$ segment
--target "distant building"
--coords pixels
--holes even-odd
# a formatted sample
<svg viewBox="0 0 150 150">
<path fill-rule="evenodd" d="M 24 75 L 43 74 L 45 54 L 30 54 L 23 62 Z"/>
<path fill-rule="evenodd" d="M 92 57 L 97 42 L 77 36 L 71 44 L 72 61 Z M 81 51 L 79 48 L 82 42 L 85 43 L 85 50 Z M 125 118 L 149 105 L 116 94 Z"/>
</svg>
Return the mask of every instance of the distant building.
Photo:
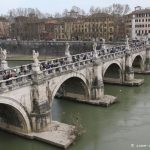
<svg viewBox="0 0 150 150">
<path fill-rule="evenodd" d="M 99 13 L 88 16 L 81 16 L 77 15 L 74 11 L 74 14 L 68 15 L 67 16 L 67 17 L 62 18 L 60 22 L 59 23 L 55 25 L 55 38 L 59 40 L 90 40 L 94 39 L 98 40 L 105 37 L 106 41 L 112 41 L 117 40 L 120 38 L 124 38 L 125 36 L 124 22 L 122 22 L 122 19 L 119 20 L 112 16 L 108 14 L 103 13 Z"/>
<path fill-rule="evenodd" d="M 55 18 L 39 19 L 36 15 L 32 14 L 31 13 L 28 17 L 22 16 L 21 16 L 14 18 L 14 20 L 11 25 L 11 37 L 20 40 L 54 40 L 52 39 L 61 40 L 82 40 L 86 41 L 90 40 L 94 40 L 98 41 L 104 38 L 108 41 L 119 41 L 125 38 L 125 25 L 124 18 L 122 17 L 115 16 L 104 13 L 97 13 L 87 16 L 79 15 L 79 13 L 74 11 L 72 11 L 67 13 L 66 12 L 66 16 L 62 18 Z"/>
<path fill-rule="evenodd" d="M 143 8 L 141 6 L 137 6 L 134 11 L 126 16 L 126 25 L 125 30 L 126 28 L 126 33 L 128 34 L 130 38 L 135 39 L 144 39 L 149 38 L 150 40 L 150 8 L 141 9 Z"/>
<path fill-rule="evenodd" d="M 20 40 L 50 40 L 54 39 L 54 24 L 56 23 L 55 20 L 49 18 L 47 19 L 40 19 L 36 16 L 34 14 L 30 14 L 28 17 L 22 16 L 16 17 L 11 25 L 11 37 Z"/>
<path fill-rule="evenodd" d="M 9 37 L 10 29 L 10 25 L 9 21 L 5 18 L 4 17 L 0 17 L 0 39 L 5 39 Z"/>
<path fill-rule="evenodd" d="M 42 40 L 51 40 L 55 39 L 55 31 L 54 33 L 55 29 L 54 31 L 55 27 L 55 25 L 56 25 L 58 21 L 54 19 L 50 18 L 46 19 L 45 18 L 44 29 L 41 33 L 40 36 L 41 41 Z"/>
</svg>

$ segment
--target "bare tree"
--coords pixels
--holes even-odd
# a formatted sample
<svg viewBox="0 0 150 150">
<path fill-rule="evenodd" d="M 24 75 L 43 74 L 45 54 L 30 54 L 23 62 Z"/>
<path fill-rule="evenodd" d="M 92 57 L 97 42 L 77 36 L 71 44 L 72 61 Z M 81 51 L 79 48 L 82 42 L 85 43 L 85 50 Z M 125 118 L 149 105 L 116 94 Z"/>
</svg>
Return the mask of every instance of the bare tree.
<svg viewBox="0 0 150 150">
<path fill-rule="evenodd" d="M 112 5 L 111 6 L 102 8 L 98 7 L 94 8 L 93 5 L 90 9 L 89 12 L 91 15 L 97 13 L 105 13 L 115 15 L 122 16 L 126 14 L 130 11 L 130 9 L 129 5 L 114 4 Z"/>
<path fill-rule="evenodd" d="M 128 4 L 127 3 L 124 7 L 124 15 L 126 15 L 130 10 L 130 8 Z"/>
<path fill-rule="evenodd" d="M 63 16 L 58 12 L 57 11 L 54 15 L 55 18 L 61 18 Z"/>
<path fill-rule="evenodd" d="M 123 15 L 127 14 L 130 10 L 130 9 L 129 5 L 128 5 L 114 4 L 110 6 L 109 9 L 109 13 L 113 15 L 123 16 Z"/>
<path fill-rule="evenodd" d="M 91 6 L 89 12 L 91 15 L 95 13 L 95 9 L 94 6 Z"/>
<path fill-rule="evenodd" d="M 36 9 L 30 8 L 15 8 L 17 9 L 12 9 L 8 11 L 8 15 L 14 17 L 21 16 L 25 16 L 26 17 L 30 15 L 28 14 L 34 14 L 39 18 L 43 18 L 44 16 L 44 15 L 39 9 L 35 8 Z"/>
<path fill-rule="evenodd" d="M 85 11 L 82 9 L 76 6 L 73 6 L 71 9 L 71 11 L 77 12 L 79 15 L 85 15 Z"/>
<path fill-rule="evenodd" d="M 65 8 L 62 14 L 63 17 L 66 17 L 68 13 L 68 10 L 66 9 Z"/>
</svg>

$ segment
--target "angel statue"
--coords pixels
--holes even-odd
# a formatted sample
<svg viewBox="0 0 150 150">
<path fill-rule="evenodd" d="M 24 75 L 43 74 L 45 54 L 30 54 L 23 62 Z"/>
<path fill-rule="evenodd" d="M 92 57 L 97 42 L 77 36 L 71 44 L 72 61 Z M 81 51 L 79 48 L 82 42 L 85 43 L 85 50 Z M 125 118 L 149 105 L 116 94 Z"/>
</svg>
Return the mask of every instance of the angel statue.
<svg viewBox="0 0 150 150">
<path fill-rule="evenodd" d="M 105 40 L 106 39 L 102 38 L 102 43 L 105 44 Z"/>
<path fill-rule="evenodd" d="M 97 43 L 95 41 L 93 44 L 93 51 L 96 51 L 97 45 Z"/>
<path fill-rule="evenodd" d="M 71 55 L 70 54 L 69 47 L 70 49 L 70 45 L 67 41 L 66 45 L 65 54 L 67 57 Z"/>
<path fill-rule="evenodd" d="M 7 53 L 6 49 L 4 49 L 0 48 L 1 57 L 1 61 L 5 61 L 7 57 Z"/>
<path fill-rule="evenodd" d="M 126 37 L 126 45 L 129 45 L 129 39 L 127 34 Z"/>
<path fill-rule="evenodd" d="M 97 43 L 95 41 L 93 44 L 93 49 L 94 53 L 93 51 L 93 57 L 96 58 L 98 57 L 98 54 L 96 49 L 97 47 Z"/>
<path fill-rule="evenodd" d="M 35 64 L 38 64 L 39 62 L 38 58 L 39 56 L 39 52 L 35 52 L 35 50 L 33 50 L 33 60 Z"/>
</svg>

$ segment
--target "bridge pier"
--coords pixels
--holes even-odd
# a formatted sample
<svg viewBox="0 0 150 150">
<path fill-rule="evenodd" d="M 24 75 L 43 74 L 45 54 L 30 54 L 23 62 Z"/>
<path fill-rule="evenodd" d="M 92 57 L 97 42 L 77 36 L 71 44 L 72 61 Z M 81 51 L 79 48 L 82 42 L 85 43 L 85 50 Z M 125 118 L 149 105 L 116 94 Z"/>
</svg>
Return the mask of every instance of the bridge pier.
<svg viewBox="0 0 150 150">
<path fill-rule="evenodd" d="M 132 66 L 132 62 L 131 51 L 129 47 L 130 46 L 126 46 L 126 50 L 125 63 L 125 79 L 123 84 L 130 86 L 139 86 L 144 83 L 144 79 L 135 79 L 134 76 L 134 71 Z"/>
<path fill-rule="evenodd" d="M 51 118 L 50 106 L 46 93 L 46 81 L 43 80 L 42 75 L 44 74 L 40 74 L 34 73 L 33 78 L 33 82 L 31 92 L 32 109 L 32 111 L 30 115 L 32 124 L 32 129 L 34 132 L 38 132 L 48 130 L 48 128 L 50 124 L 52 119 Z"/>
<path fill-rule="evenodd" d="M 95 100 L 98 100 L 103 98 L 104 96 L 104 86 L 102 76 L 102 63 L 100 61 L 96 60 L 93 65 L 93 80 L 91 90 L 91 98 Z"/>
<path fill-rule="evenodd" d="M 145 67 L 145 73 L 146 73 L 150 74 L 150 45 L 146 45 L 146 54 Z"/>
<path fill-rule="evenodd" d="M 104 95 L 104 86 L 102 74 L 102 64 L 101 60 L 96 59 L 94 62 L 93 67 L 93 80 L 91 88 L 91 100 L 89 102 L 92 104 L 96 105 L 109 106 L 111 104 L 115 103 L 116 101 L 116 97 L 108 95 Z"/>
<path fill-rule="evenodd" d="M 134 80 L 134 73 L 132 65 L 132 59 L 130 54 L 128 53 L 126 53 L 125 67 L 125 79 L 126 81 L 130 81 Z"/>
</svg>

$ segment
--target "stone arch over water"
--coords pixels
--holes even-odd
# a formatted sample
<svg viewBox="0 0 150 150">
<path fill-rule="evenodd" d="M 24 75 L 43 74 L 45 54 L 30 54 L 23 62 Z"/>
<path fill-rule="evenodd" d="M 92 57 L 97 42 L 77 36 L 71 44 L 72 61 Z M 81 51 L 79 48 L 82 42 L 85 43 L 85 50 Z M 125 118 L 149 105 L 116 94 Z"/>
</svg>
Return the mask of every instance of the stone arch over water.
<svg viewBox="0 0 150 150">
<path fill-rule="evenodd" d="M 103 74 L 103 78 L 104 82 L 110 82 L 111 84 L 111 80 L 114 82 L 118 83 L 122 82 L 123 79 L 122 74 L 123 69 L 122 68 L 119 62 L 116 61 L 115 63 L 115 61 L 109 64 L 105 65 L 104 64 Z"/>
<path fill-rule="evenodd" d="M 144 68 L 144 60 L 143 56 L 139 55 L 136 55 L 133 57 L 132 66 L 135 72 L 142 71 Z"/>
<path fill-rule="evenodd" d="M 80 100 L 88 100 L 90 97 L 90 92 L 88 84 L 88 82 L 84 76 L 80 74 L 74 74 L 67 76 L 61 80 L 60 81 L 56 86 L 52 93 L 52 101 L 56 95 L 59 96 L 59 95 L 62 96 L 70 98 L 72 98 Z"/>
<path fill-rule="evenodd" d="M 7 129 L 8 127 L 10 131 L 11 130 L 18 132 L 17 131 L 25 132 L 26 133 L 31 132 L 31 126 L 29 118 L 27 113 L 23 106 L 15 100 L 7 97 L 0 96 L 0 120 L 1 124 L 0 125 L 1 127 Z"/>
</svg>

